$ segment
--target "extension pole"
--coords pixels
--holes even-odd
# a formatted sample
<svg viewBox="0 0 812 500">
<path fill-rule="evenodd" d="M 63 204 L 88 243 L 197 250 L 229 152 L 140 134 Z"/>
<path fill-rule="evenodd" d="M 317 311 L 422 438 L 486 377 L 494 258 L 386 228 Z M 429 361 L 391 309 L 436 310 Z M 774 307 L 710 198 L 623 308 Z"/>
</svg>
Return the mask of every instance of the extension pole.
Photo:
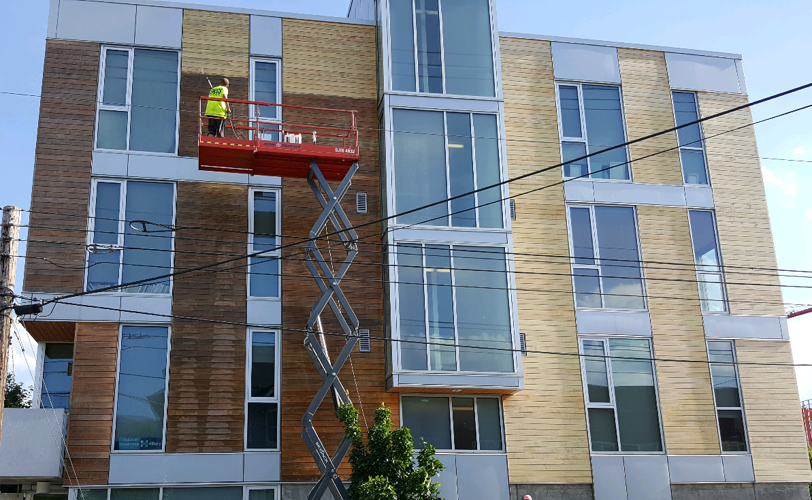
<svg viewBox="0 0 812 500">
<path fill-rule="evenodd" d="M 3 409 L 5 405 L 5 390 L 8 367 L 7 366 L 10 341 L 11 319 L 16 272 L 17 257 L 21 216 L 21 209 L 14 206 L 7 206 L 3 208 L 2 225 L 2 232 L 0 236 L 0 311 L 0 362 L 0 376 L 2 376 L 2 384 L 0 384 L 0 436 L 2 433 Z"/>
</svg>

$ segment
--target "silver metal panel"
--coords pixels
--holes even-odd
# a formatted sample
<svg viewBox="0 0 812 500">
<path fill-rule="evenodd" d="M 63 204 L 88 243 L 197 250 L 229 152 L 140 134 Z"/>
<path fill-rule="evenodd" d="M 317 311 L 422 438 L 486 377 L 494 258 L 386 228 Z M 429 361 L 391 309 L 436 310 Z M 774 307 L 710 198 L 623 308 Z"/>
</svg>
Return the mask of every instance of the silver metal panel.
<svg viewBox="0 0 812 500">
<path fill-rule="evenodd" d="M 139 296 L 137 295 L 121 297 L 121 311 L 120 322 L 128 321 L 168 323 L 172 320 L 168 316 L 172 315 L 172 296 L 168 294 L 164 296 Z M 146 315 L 128 312 L 124 311 L 143 311 L 155 314 L 166 315 L 164 316 Z"/>
<path fill-rule="evenodd" d="M 395 382 L 396 386 L 419 386 L 452 387 L 511 388 L 522 388 L 522 377 L 516 376 L 487 376 L 465 375 L 439 375 L 427 374 L 423 375 L 403 374 L 399 374 Z"/>
<path fill-rule="evenodd" d="M 414 95 L 390 94 L 389 98 L 391 107 L 447 110 L 454 110 L 489 113 L 497 113 L 499 110 L 499 102 L 495 100 L 471 99 L 457 98 L 437 97 Z"/>
<path fill-rule="evenodd" d="M 436 480 L 436 482 L 440 484 L 440 497 L 445 499 L 452 500 L 458 498 L 457 491 L 457 470 L 456 459 L 457 455 L 453 454 L 443 454 L 437 453 L 436 458 L 440 460 L 445 467 Z"/>
<path fill-rule="evenodd" d="M 576 321 L 578 334 L 614 334 L 643 336 L 652 337 L 652 332 L 649 311 L 633 312 L 589 311 L 576 311 Z"/>
<path fill-rule="evenodd" d="M 62 466 L 61 461 L 64 451 L 60 437 L 65 434 L 66 414 L 64 409 L 28 409 L 4 408 L 2 427 L 3 431 L 0 440 L 0 478 L 19 477 L 48 479 L 62 477 Z"/>
<path fill-rule="evenodd" d="M 752 456 L 749 454 L 736 455 L 722 455 L 722 459 L 725 479 L 726 482 L 755 482 Z"/>
<path fill-rule="evenodd" d="M 181 49 L 182 44 L 183 10 L 175 8 L 166 8 L 137 5 L 135 40 L 135 45 L 141 45 Z"/>
<path fill-rule="evenodd" d="M 705 208 L 713 209 L 715 206 L 713 198 L 713 193 L 711 187 L 704 187 L 684 186 L 685 196 L 685 202 L 688 207 Z"/>
<path fill-rule="evenodd" d="M 376 19 L 375 12 L 375 4 L 374 0 L 352 0 L 349 8 L 347 17 L 353 19 L 368 20 L 373 21 Z"/>
<path fill-rule="evenodd" d="M 59 0 L 50 0 L 48 23 L 46 35 L 47 38 L 55 38 L 57 31 L 57 23 L 59 7 Z"/>
<path fill-rule="evenodd" d="M 61 39 L 127 44 L 134 44 L 136 6 L 120 4 L 73 0 L 60 0 L 56 36 Z"/>
<path fill-rule="evenodd" d="M 159 484 L 210 483 L 243 482 L 243 453 L 213 453 L 209 454 L 191 453 L 174 453 L 138 454 L 112 453 L 110 459 L 109 484 L 133 484 L 146 485 Z"/>
<path fill-rule="evenodd" d="M 249 186 L 266 186 L 281 187 L 281 177 L 273 176 L 249 176 Z"/>
<path fill-rule="evenodd" d="M 255 325 L 259 325 L 276 326 L 281 325 L 281 301 L 277 300 L 263 300 L 249 299 L 247 302 L 247 323 Z"/>
<path fill-rule="evenodd" d="M 748 93 L 746 83 L 745 76 L 743 68 L 743 63 L 741 59 L 735 59 L 736 68 L 737 72 L 740 91 L 743 95 Z"/>
<path fill-rule="evenodd" d="M 741 93 L 735 60 L 730 58 L 702 56 L 672 53 L 666 52 L 665 56 L 671 88 L 704 91 L 712 91 L 732 93 Z"/>
<path fill-rule="evenodd" d="M 172 180 L 181 180 L 205 182 L 214 182 L 236 184 L 248 184 L 249 176 L 244 174 L 204 171 L 199 170 L 197 158 L 152 155 L 144 154 L 129 154 L 128 175 L 132 177 Z"/>
<path fill-rule="evenodd" d="M 433 241 L 449 243 L 475 243 L 503 245 L 508 243 L 507 233 L 502 232 L 482 231 L 466 231 L 447 229 L 435 229 L 437 230 L 404 228 L 394 230 L 394 236 L 395 240 L 427 241 Z"/>
<path fill-rule="evenodd" d="M 250 18 L 250 55 L 276 57 L 282 57 L 282 18 L 252 15 Z"/>
<path fill-rule="evenodd" d="M 246 482 L 275 482 L 280 480 L 281 456 L 281 452 L 247 452 L 243 454 L 244 456 L 244 473 L 243 480 Z"/>
<path fill-rule="evenodd" d="M 626 477 L 626 484 L 628 500 L 671 500 L 671 493 L 667 457 L 663 455 L 625 455 L 624 460 L 624 466 Z"/>
<path fill-rule="evenodd" d="M 581 180 L 565 181 L 564 186 L 565 200 L 568 202 L 594 202 L 594 193 L 593 182 Z"/>
<path fill-rule="evenodd" d="M 685 193 L 682 186 L 677 186 L 613 182 L 594 182 L 594 190 L 595 202 L 621 203 L 626 204 L 668 206 L 686 206 Z"/>
<path fill-rule="evenodd" d="M 92 159 L 92 175 L 105 175 L 121 177 L 125 177 L 127 174 L 128 154 L 124 153 L 93 152 Z"/>
<path fill-rule="evenodd" d="M 623 456 L 617 455 L 593 455 L 591 458 L 595 500 L 627 500 L 626 482 L 623 459 Z"/>
<path fill-rule="evenodd" d="M 509 500 L 507 457 L 503 455 L 458 454 L 456 458 L 457 464 L 457 480 L 458 498 L 468 500 Z"/>
<path fill-rule="evenodd" d="M 686 456 L 676 455 L 669 455 L 668 460 L 669 472 L 671 483 L 723 482 L 725 481 L 721 455 Z"/>
<path fill-rule="evenodd" d="M 46 316 L 49 321 L 106 322 L 118 322 L 120 317 L 118 310 L 120 307 L 120 297 L 113 296 L 89 295 L 87 296 L 77 297 L 63 301 L 50 305 L 46 305 L 42 316 Z M 83 305 L 99 306 L 105 308 L 81 307 Z"/>
<path fill-rule="evenodd" d="M 607 83 L 621 83 L 617 54 L 617 48 L 611 47 L 570 43 L 552 42 L 554 73 L 556 79 L 598 82 Z"/>
<path fill-rule="evenodd" d="M 719 314 L 704 314 L 703 318 L 706 337 L 715 338 L 734 338 L 779 339 L 788 339 L 788 332 L 786 328 L 786 318 L 780 317 L 752 316 L 746 316 Z"/>
</svg>

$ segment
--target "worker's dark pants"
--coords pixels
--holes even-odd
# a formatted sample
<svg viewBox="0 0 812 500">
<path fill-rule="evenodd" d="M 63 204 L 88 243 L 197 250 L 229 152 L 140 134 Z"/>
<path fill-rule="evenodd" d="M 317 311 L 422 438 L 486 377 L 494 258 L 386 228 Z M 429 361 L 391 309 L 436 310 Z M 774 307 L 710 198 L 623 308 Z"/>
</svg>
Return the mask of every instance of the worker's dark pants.
<svg viewBox="0 0 812 500">
<path fill-rule="evenodd" d="M 225 125 L 225 119 L 218 118 L 208 117 L 208 135 L 216 137 L 224 137 Z"/>
</svg>

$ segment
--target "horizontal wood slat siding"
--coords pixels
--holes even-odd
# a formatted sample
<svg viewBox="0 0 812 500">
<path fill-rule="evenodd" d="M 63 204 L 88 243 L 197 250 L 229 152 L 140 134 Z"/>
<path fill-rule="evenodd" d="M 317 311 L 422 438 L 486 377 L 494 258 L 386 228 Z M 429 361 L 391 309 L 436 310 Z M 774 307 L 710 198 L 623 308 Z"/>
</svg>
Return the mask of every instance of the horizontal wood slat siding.
<svg viewBox="0 0 812 500">
<path fill-rule="evenodd" d="M 83 289 L 85 244 L 88 211 L 100 48 L 98 43 L 47 40 L 46 46 L 35 161 L 24 285 L 24 290 L 31 292 L 77 292 Z"/>
<path fill-rule="evenodd" d="M 714 197 L 722 259 L 727 268 L 726 280 L 747 285 L 727 285 L 732 314 L 784 315 L 783 298 L 776 273 L 752 270 L 759 268 L 775 269 L 777 265 L 765 192 L 754 131 L 750 126 L 752 119 L 749 108 L 725 116 L 704 122 L 703 127 L 705 136 L 710 176 Z M 748 103 L 748 97 L 737 94 L 725 94 L 698 92 L 698 98 L 701 115 L 705 117 Z M 743 273 L 733 273 L 737 266 L 744 266 Z M 742 129 L 727 133 L 744 125 Z M 723 133 L 717 138 L 710 137 Z"/>
<path fill-rule="evenodd" d="M 812 481 L 795 374 L 791 366 L 742 365 L 739 368 L 744 406 L 756 481 L 760 482 L 775 481 Z M 776 363 L 791 364 L 793 360 L 790 341 L 737 340 L 735 344 L 739 362 Z"/>
<path fill-rule="evenodd" d="M 70 461 L 66 460 L 63 474 L 66 483 L 87 485 L 106 484 L 108 480 L 115 392 L 117 352 L 119 325 L 114 323 L 76 323 L 73 368 L 67 436 L 67 450 L 70 455 Z"/>
<path fill-rule="evenodd" d="M 167 452 L 241 452 L 244 448 L 244 424 L 246 327 L 175 319 L 172 323 L 167 428 Z M 176 240 L 175 270 L 181 270 L 221 261 L 224 255 L 245 255 L 247 251 L 247 238 L 235 232 L 248 229 L 248 188 L 244 186 L 179 182 L 177 190 L 177 225 L 204 228 L 223 228 L 222 232 L 214 230 L 184 229 L 182 238 Z M 173 315 L 177 315 L 242 323 L 246 322 L 246 292 L 245 260 L 213 269 L 225 269 L 225 272 L 202 271 L 179 276 L 174 279 Z"/>
<path fill-rule="evenodd" d="M 647 262 L 644 270 L 649 301 L 654 353 L 657 358 L 686 359 L 708 362 L 703 323 L 693 261 L 693 251 L 687 212 L 684 208 L 637 206 L 642 261 Z M 656 362 L 663 428 L 668 454 L 687 455 L 720 454 L 720 449 L 710 375 L 707 363 Z M 666 262 L 674 264 L 665 266 L 656 262 Z"/>
<path fill-rule="evenodd" d="M 658 51 L 618 48 L 618 60 L 621 74 L 623 99 L 628 136 L 629 140 L 637 139 L 675 126 L 671 92 L 664 53 Z M 676 149 L 642 160 L 636 159 L 677 147 L 677 137 L 675 131 L 630 146 L 633 178 L 635 182 L 646 183 L 679 185 L 683 183 L 679 153 Z"/>
<path fill-rule="evenodd" d="M 527 483 L 591 483 L 592 479 L 579 360 L 577 356 L 548 356 L 531 353 L 522 358 L 525 389 L 504 399 L 505 426 L 510 482 Z M 501 52 L 509 177 L 521 175 L 543 166 L 560 163 L 560 153 L 551 47 L 549 42 L 510 38 L 501 38 Z M 520 327 L 526 335 L 527 349 L 574 353 L 578 352 L 571 279 L 567 276 L 571 271 L 568 259 L 517 259 L 515 264 Z M 516 199 L 517 220 L 512 223 L 514 252 L 569 256 L 568 236 L 563 187 L 559 185 Z M 560 168 L 510 184 L 511 195 L 558 182 L 562 174 Z M 546 289 L 563 291 L 555 294 L 528 293 L 522 289 Z"/>
</svg>

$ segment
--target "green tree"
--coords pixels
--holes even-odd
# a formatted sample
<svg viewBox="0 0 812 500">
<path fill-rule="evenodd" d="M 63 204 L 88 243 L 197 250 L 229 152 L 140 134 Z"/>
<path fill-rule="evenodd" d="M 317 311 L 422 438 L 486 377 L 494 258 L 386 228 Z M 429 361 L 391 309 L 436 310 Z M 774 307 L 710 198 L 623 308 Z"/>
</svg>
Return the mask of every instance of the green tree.
<svg viewBox="0 0 812 500">
<path fill-rule="evenodd" d="M 30 391 L 25 389 L 22 383 L 17 383 L 13 374 L 8 372 L 6 379 L 5 396 L 5 408 L 31 408 L 31 396 Z"/>
<path fill-rule="evenodd" d="M 435 451 L 434 447 L 426 444 L 415 456 L 412 437 L 408 428 L 404 426 L 392 431 L 391 410 L 382 406 L 375 411 L 375 424 L 369 428 L 367 445 L 364 441 L 358 419 L 358 411 L 349 403 L 339 408 L 339 417 L 345 426 L 346 434 L 353 442 L 349 460 L 352 467 L 351 484 L 348 493 L 352 500 L 442 500 L 439 495 L 439 484 L 430 482 L 444 468 L 441 462 L 434 457 Z"/>
</svg>

